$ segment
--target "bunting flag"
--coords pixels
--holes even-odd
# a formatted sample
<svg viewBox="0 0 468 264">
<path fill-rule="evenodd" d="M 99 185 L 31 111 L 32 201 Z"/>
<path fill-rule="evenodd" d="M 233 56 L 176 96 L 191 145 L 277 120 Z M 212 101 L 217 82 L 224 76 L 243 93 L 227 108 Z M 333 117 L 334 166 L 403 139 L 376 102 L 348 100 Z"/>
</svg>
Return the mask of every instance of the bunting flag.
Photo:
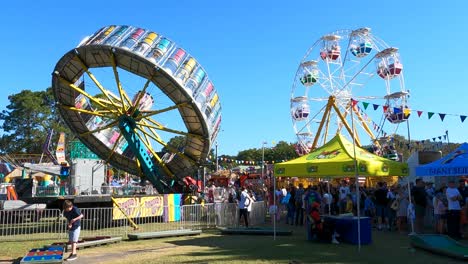
<svg viewBox="0 0 468 264">
<path fill-rule="evenodd" d="M 368 102 L 362 102 L 362 104 L 364 108 L 364 110 L 366 110 L 369 104 Z"/>
<path fill-rule="evenodd" d="M 390 108 L 396 114 L 403 113 L 406 118 L 410 117 L 411 113 L 411 109 L 407 108 L 397 107 L 393 107 L 389 105 L 386 105 L 372 104 L 374 110 L 377 110 L 381 105 L 383 108 L 384 113 L 385 113 L 389 110 L 389 106 Z M 464 122 L 467 116 L 468 115 L 461 115 L 442 113 L 437 113 L 439 116 L 442 122 L 443 122 L 446 116 L 449 115 L 455 116 L 459 116 L 462 123 Z M 365 111 L 366 110 L 370 104 L 369 102 L 365 102 L 356 100 L 351 98 L 351 102 L 353 107 L 357 105 L 357 103 L 361 102 Z M 435 112 L 427 112 L 428 114 L 428 119 L 431 119 Z M 424 111 L 418 110 L 416 110 L 418 116 L 420 118 Z M 357 106 L 357 109 L 362 113 L 360 114 L 365 114 L 363 110 Z M 370 118 L 365 118 L 366 120 L 370 122 Z"/>
<path fill-rule="evenodd" d="M 442 122 L 443 122 L 446 115 L 447 114 L 439 113 L 440 118 Z"/>
<path fill-rule="evenodd" d="M 440 136 L 438 136 L 438 139 L 441 140 L 443 138 Z"/>
</svg>

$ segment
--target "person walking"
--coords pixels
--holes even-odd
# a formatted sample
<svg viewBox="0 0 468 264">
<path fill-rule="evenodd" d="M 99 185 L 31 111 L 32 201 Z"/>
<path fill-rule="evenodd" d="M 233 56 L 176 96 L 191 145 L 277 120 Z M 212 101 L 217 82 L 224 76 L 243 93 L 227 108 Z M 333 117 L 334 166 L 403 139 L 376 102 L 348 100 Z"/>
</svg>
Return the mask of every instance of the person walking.
<svg viewBox="0 0 468 264">
<path fill-rule="evenodd" d="M 299 187 L 296 191 L 295 196 L 295 208 L 296 212 L 295 213 L 295 225 L 303 225 L 303 220 L 304 216 L 303 211 L 304 213 L 303 204 L 303 198 L 305 191 L 302 183 L 299 183 Z"/>
<path fill-rule="evenodd" d="M 248 218 L 249 218 L 248 213 L 248 206 L 252 203 L 251 198 L 246 187 L 242 187 L 241 189 L 242 191 L 240 195 L 240 198 L 238 206 L 239 210 L 239 224 L 242 217 L 244 218 L 245 227 L 246 225 L 247 229 L 249 225 Z"/>
<path fill-rule="evenodd" d="M 413 197 L 414 201 L 415 219 L 415 229 L 416 233 L 421 233 L 423 232 L 424 220 L 426 211 L 427 201 L 427 194 L 425 188 L 425 184 L 422 179 L 416 179 L 416 186 L 412 189 L 411 193 Z"/>
<path fill-rule="evenodd" d="M 460 229 L 460 216 L 461 208 L 460 201 L 462 200 L 462 196 L 459 191 L 455 186 L 455 182 L 451 179 L 448 186 L 450 186 L 446 190 L 446 194 L 448 202 L 447 228 L 448 234 L 452 238 L 457 240 L 461 238 Z"/>
<path fill-rule="evenodd" d="M 63 207 L 64 210 L 63 215 L 68 220 L 67 226 L 69 234 L 69 242 L 72 248 L 72 252 L 66 260 L 67 261 L 72 261 L 77 259 L 77 245 L 80 233 L 81 227 L 81 220 L 83 217 L 83 215 L 77 207 L 73 205 L 72 201 L 65 200 Z"/>
</svg>

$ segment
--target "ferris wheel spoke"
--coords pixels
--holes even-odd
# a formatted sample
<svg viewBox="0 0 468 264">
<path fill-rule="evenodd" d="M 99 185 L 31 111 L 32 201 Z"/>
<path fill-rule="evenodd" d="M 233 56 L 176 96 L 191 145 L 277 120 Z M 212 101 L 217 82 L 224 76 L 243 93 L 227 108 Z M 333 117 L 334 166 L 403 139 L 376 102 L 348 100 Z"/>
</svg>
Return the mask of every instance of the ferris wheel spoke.
<svg viewBox="0 0 468 264">
<path fill-rule="evenodd" d="M 145 118 L 150 116 L 159 114 L 170 111 L 176 109 L 177 109 L 180 107 L 188 104 L 188 102 L 181 102 L 183 103 L 176 104 L 176 105 L 165 108 L 158 110 L 144 111 L 140 111 L 143 113 L 142 118 Z"/>
<path fill-rule="evenodd" d="M 176 134 L 187 136 L 198 137 L 200 138 L 201 136 L 196 134 L 190 133 L 185 132 L 168 128 L 161 125 L 153 125 L 146 123 L 141 122 L 137 122 L 138 125 L 142 126 L 159 130 Z"/>
<path fill-rule="evenodd" d="M 138 108 L 139 105 L 141 100 L 144 96 L 146 93 L 147 87 L 148 89 L 150 82 L 151 84 L 152 75 L 145 83 L 143 89 L 142 88 L 141 92 L 137 93 L 137 98 L 134 104 L 133 105 L 132 111 L 131 111 L 130 115 L 133 115 Z"/>
<path fill-rule="evenodd" d="M 98 100 L 100 102 L 109 106 L 115 106 L 120 109 L 122 108 L 122 104 L 120 103 L 120 99 L 118 99 L 112 103 L 109 101 L 105 99 L 101 98 L 96 98 L 96 100 Z"/>
<path fill-rule="evenodd" d="M 115 150 L 119 144 L 121 139 L 124 136 L 120 133 L 111 150 L 109 153 L 109 154 L 106 160 L 106 162 L 107 164 L 113 155 L 115 151 Z"/>
<path fill-rule="evenodd" d="M 113 102 L 110 96 L 109 95 L 109 91 L 103 87 L 99 81 L 97 79 L 91 72 L 88 67 L 78 54 L 75 57 L 76 59 L 80 64 L 82 68 L 87 74 L 89 77 L 99 89 L 103 95 L 107 96 L 106 97 L 111 103 L 114 107 L 115 109 L 120 110 L 120 108 L 116 105 Z M 121 111 L 118 112 L 122 113 Z"/>
<path fill-rule="evenodd" d="M 90 100 L 98 105 L 114 114 L 115 118 L 116 117 L 119 115 L 114 111 L 117 110 L 118 112 L 119 108 L 115 109 L 111 108 L 107 105 L 104 104 L 98 100 L 93 96 L 92 96 L 83 90 L 67 80 L 60 76 L 56 73 L 59 80 L 62 83 L 69 86 L 71 88 L 77 92 L 88 98 Z"/>
<path fill-rule="evenodd" d="M 142 138 L 140 134 L 141 133 L 136 133 L 138 137 L 139 137 L 141 142 L 145 145 L 146 149 L 149 150 L 158 163 L 169 176 L 173 177 L 174 175 L 169 169 L 164 162 L 154 150 L 147 144 L 146 143 Z"/>
<path fill-rule="evenodd" d="M 357 73 L 353 75 L 353 77 L 343 86 L 341 90 L 342 90 L 348 86 L 358 75 L 359 77 L 360 72 L 362 72 L 376 57 L 375 55 L 358 71 L 357 72 Z"/>
<path fill-rule="evenodd" d="M 91 134 L 107 129 L 114 127 L 118 124 L 119 120 L 116 120 L 108 124 L 106 124 L 106 125 L 93 130 L 85 132 L 80 134 L 80 136 L 85 136 Z"/>
<path fill-rule="evenodd" d="M 190 163 L 195 164 L 196 164 L 196 161 L 193 159 L 187 156 L 183 153 L 178 150 L 174 147 L 168 144 L 159 138 L 154 136 L 147 132 L 143 129 L 138 127 L 138 131 L 139 130 L 146 135 L 151 138 L 164 147 L 165 147 L 173 153 L 175 153 L 179 155 L 181 157 L 189 161 Z"/>
<path fill-rule="evenodd" d="M 121 102 L 123 106 L 123 112 L 126 112 L 129 106 L 133 104 L 123 89 L 120 80 L 119 75 L 115 58 L 114 52 L 111 52 L 110 55 L 113 72 L 116 83 L 119 93 Z"/>
<path fill-rule="evenodd" d="M 96 116 L 105 117 L 111 119 L 113 118 L 113 116 L 108 114 L 111 113 L 115 113 L 116 111 L 114 110 L 113 112 L 106 110 L 105 111 L 99 110 L 92 111 L 84 109 L 73 107 L 75 106 L 69 106 L 58 104 L 56 104 L 60 107 L 69 110 L 73 111 L 87 114 Z"/>
</svg>

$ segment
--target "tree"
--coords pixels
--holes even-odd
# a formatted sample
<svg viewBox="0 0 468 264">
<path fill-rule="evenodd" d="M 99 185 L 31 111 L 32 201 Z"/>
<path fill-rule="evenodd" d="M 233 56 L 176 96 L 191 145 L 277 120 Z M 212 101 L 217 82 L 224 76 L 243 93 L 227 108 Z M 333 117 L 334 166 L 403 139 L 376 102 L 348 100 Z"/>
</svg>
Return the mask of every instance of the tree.
<svg viewBox="0 0 468 264">
<path fill-rule="evenodd" d="M 7 153 L 41 153 L 43 144 L 50 129 L 53 129 L 58 132 L 66 132 L 70 137 L 71 133 L 64 124 L 55 107 L 55 103 L 51 87 L 43 91 L 34 92 L 30 90 L 24 90 L 19 93 L 8 96 L 10 103 L 0 114 L 0 121 L 3 121 L 2 128 L 4 133 L 0 139 L 0 152 Z"/>
<path fill-rule="evenodd" d="M 181 151 L 182 149 L 186 144 L 186 137 L 184 136 L 176 136 L 172 138 L 166 144 L 173 148 L 178 150 Z M 168 152 L 172 152 L 170 153 L 174 152 L 170 150 L 164 146 L 162 149 L 162 152 L 166 153 Z"/>
</svg>

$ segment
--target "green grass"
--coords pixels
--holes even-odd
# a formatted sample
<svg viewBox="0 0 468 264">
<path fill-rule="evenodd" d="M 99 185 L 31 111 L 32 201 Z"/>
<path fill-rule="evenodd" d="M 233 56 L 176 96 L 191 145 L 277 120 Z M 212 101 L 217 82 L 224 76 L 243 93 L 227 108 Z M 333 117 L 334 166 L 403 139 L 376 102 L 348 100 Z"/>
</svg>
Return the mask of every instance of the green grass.
<svg viewBox="0 0 468 264">
<path fill-rule="evenodd" d="M 395 264 L 404 263 L 421 264 L 456 263 L 456 260 L 432 254 L 419 250 L 412 249 L 409 244 L 409 237 L 392 232 L 373 232 L 373 243 L 369 245 L 363 245 L 359 253 L 356 245 L 342 244 L 336 245 L 315 243 L 306 241 L 303 228 L 291 227 L 294 232 L 292 236 L 278 236 L 275 242 L 271 236 L 220 235 L 217 231 L 207 232 L 197 236 L 134 241 L 124 241 L 120 243 L 85 249 L 79 251 L 79 258 L 75 263 L 164 263 L 291 263 L 388 263 Z M 0 242 L 1 259 L 12 259 L 21 257 L 31 248 L 44 245 L 47 241 L 31 242 L 18 242 L 12 243 Z M 285 225 L 280 228 L 290 228 Z"/>
</svg>

